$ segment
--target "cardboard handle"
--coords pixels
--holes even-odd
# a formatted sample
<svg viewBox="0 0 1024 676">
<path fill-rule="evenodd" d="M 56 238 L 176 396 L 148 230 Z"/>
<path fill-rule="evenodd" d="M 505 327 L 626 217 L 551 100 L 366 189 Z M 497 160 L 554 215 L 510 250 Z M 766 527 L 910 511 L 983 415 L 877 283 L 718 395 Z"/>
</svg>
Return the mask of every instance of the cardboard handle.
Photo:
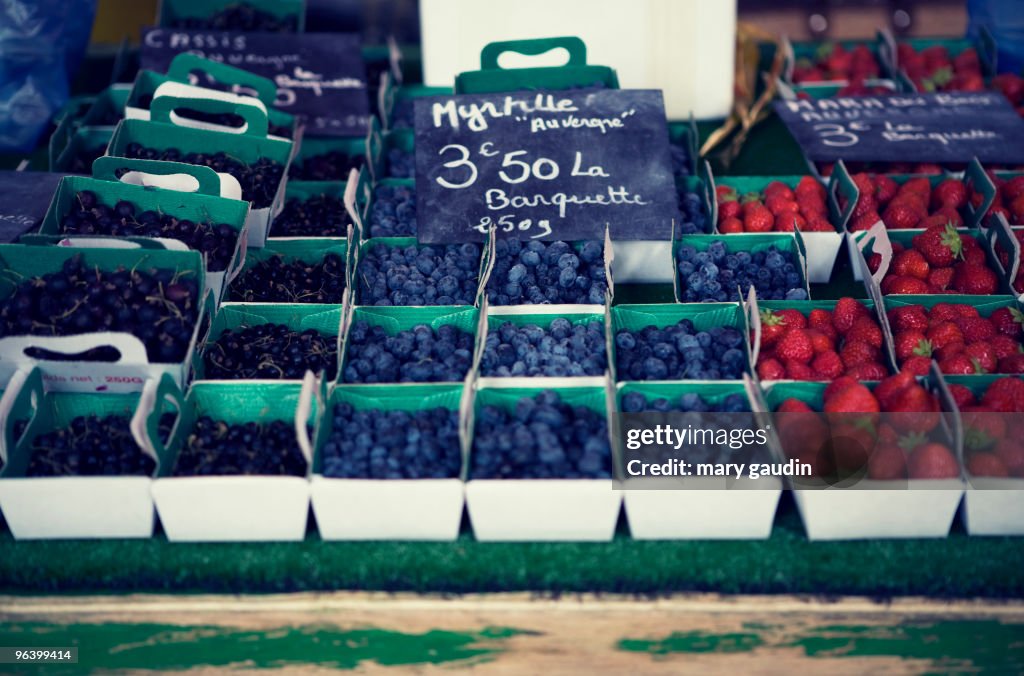
<svg viewBox="0 0 1024 676">
<path fill-rule="evenodd" d="M 751 285 L 748 291 L 747 301 L 744 305 L 744 311 L 746 315 L 748 323 L 748 328 L 753 330 L 753 336 L 748 337 L 750 348 L 751 367 L 756 369 L 761 342 L 762 327 L 756 293 L 755 287 Z"/>
<path fill-rule="evenodd" d="M 526 40 L 517 40 L 493 42 L 485 45 L 481 52 L 481 70 L 501 70 L 498 61 L 502 53 L 512 52 L 530 56 L 536 56 L 558 48 L 563 48 L 569 53 L 569 59 L 564 66 L 586 66 L 586 45 L 580 38 L 572 36 L 545 38 Z"/>
<path fill-rule="evenodd" d="M 311 371 L 307 370 L 304 376 L 294 418 L 294 426 L 297 442 L 306 460 L 308 465 L 312 465 L 314 448 L 308 432 L 307 425 L 312 409 L 313 396 L 320 396 L 317 394 L 320 384 L 320 379 Z"/>
<path fill-rule="evenodd" d="M 269 125 L 268 117 L 265 111 L 256 106 L 236 101 L 228 101 L 210 98 L 201 99 L 185 98 L 174 96 L 159 96 L 152 101 L 150 117 L 151 121 L 173 124 L 179 126 L 204 129 L 260 138 L 267 138 Z M 242 118 L 245 124 L 238 128 L 215 124 L 195 121 L 181 117 L 174 112 L 178 109 L 188 109 L 211 114 L 235 114 Z"/>
<path fill-rule="evenodd" d="M 239 254 L 234 268 L 228 269 L 225 276 L 225 288 L 239 276 L 244 268 L 247 255 L 248 243 L 248 223 L 246 223 L 239 232 L 240 245 L 239 246 Z"/>
<path fill-rule="evenodd" d="M 0 339 L 0 343 L 5 349 L 18 353 L 17 359 L 29 362 L 44 362 L 48 360 L 30 357 L 26 352 L 29 348 L 38 348 L 57 353 L 69 355 L 77 354 L 101 347 L 111 347 L 117 350 L 120 356 L 114 363 L 149 364 L 145 346 L 138 337 L 127 333 L 111 332 L 95 332 L 91 333 L 63 336 L 13 336 Z"/>
<path fill-rule="evenodd" d="M 384 143 L 379 124 L 376 119 L 372 119 L 366 141 L 366 165 L 370 171 L 370 176 L 374 183 L 380 178 L 384 178 L 384 176 L 377 177 L 377 166 L 383 168 L 381 163 Z"/>
<path fill-rule="evenodd" d="M 29 371 L 19 369 L 12 377 L 0 399 L 0 459 L 6 465 L 14 448 L 20 440 L 14 438 L 15 417 L 12 412 L 29 411 L 29 426 L 23 431 L 23 436 L 27 434 L 44 396 L 44 387 L 41 373 L 38 368 L 33 368 Z"/>
<path fill-rule="evenodd" d="M 92 163 L 93 178 L 145 186 L 153 186 L 183 192 L 192 192 L 212 196 L 221 196 L 220 180 L 217 173 L 209 167 L 178 162 L 108 156 L 101 156 Z M 186 176 L 195 180 L 197 187 L 193 188 L 179 177 Z M 123 168 L 129 171 L 119 178 L 117 172 Z"/>
<path fill-rule="evenodd" d="M 881 282 L 887 272 L 893 256 L 892 246 L 887 234 L 886 228 L 883 222 L 879 222 L 872 226 L 858 243 L 858 248 L 865 266 L 865 275 L 870 274 L 870 278 L 875 285 L 880 287 Z M 881 256 L 881 262 L 876 272 L 871 273 L 867 265 L 867 259 L 865 255 L 865 249 L 873 242 L 873 251 Z"/>
<path fill-rule="evenodd" d="M 184 433 L 181 426 L 185 404 L 181 391 L 170 375 L 164 374 L 159 380 L 149 379 L 145 383 L 135 412 L 130 422 L 130 430 L 135 441 L 142 449 L 156 461 L 158 473 L 162 459 L 166 457 L 167 448 L 173 446 L 177 437 Z M 159 422 L 164 411 L 160 404 L 168 399 L 177 410 L 177 416 L 166 444 L 159 436 Z"/>
<path fill-rule="evenodd" d="M 190 77 L 193 72 L 198 70 L 213 77 L 218 83 L 229 86 L 237 85 L 248 87 L 256 92 L 256 97 L 268 106 L 273 105 L 277 95 L 277 88 L 273 81 L 245 70 L 203 58 L 193 53 L 184 52 L 174 57 L 168 68 L 167 73 L 173 80 L 185 83 L 190 82 Z"/>
<path fill-rule="evenodd" d="M 350 172 L 348 179 L 345 186 L 345 191 L 343 197 L 343 203 L 350 219 L 358 232 L 358 238 L 361 240 L 365 236 L 363 219 L 357 205 L 359 194 L 359 189 L 363 183 L 360 170 L 353 168 Z M 350 237 L 349 241 L 354 242 Z"/>
</svg>

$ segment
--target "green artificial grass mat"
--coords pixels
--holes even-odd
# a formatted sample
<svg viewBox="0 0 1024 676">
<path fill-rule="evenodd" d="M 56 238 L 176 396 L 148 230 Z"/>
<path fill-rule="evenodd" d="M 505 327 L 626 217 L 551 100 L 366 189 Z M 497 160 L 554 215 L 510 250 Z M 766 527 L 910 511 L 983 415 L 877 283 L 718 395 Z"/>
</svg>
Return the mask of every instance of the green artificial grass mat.
<svg viewBox="0 0 1024 676">
<path fill-rule="evenodd" d="M 790 497 L 785 495 L 772 537 L 764 541 L 637 541 L 630 538 L 623 521 L 611 543 L 481 543 L 474 540 L 465 524 L 458 541 L 441 543 L 395 542 L 323 542 L 312 531 L 302 543 L 169 544 L 162 536 L 144 540 L 14 541 L 8 532 L 0 536 L 0 593 L 265 593 L 338 590 L 363 590 L 452 594 L 525 591 L 552 594 L 583 592 L 655 595 L 679 592 L 802 594 L 821 596 L 859 595 L 877 598 L 912 595 L 940 598 L 1024 598 L 1024 538 L 981 538 L 955 532 L 945 539 L 808 542 Z"/>
</svg>

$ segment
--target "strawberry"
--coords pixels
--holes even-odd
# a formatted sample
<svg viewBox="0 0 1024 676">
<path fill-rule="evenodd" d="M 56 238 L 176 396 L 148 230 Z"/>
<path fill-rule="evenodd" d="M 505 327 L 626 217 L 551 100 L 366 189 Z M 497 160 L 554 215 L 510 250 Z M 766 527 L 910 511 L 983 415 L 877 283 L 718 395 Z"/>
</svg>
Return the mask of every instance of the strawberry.
<svg viewBox="0 0 1024 676">
<path fill-rule="evenodd" d="M 961 412 L 963 423 L 965 448 L 969 450 L 981 450 L 991 447 L 999 440 L 1006 437 L 1007 428 L 1004 414 L 992 411 L 983 406 L 970 406 L 964 408 Z"/>
<path fill-rule="evenodd" d="M 819 353 L 811 363 L 811 367 L 815 374 L 826 380 L 831 380 L 843 374 L 845 367 L 839 355 L 833 351 Z"/>
<path fill-rule="evenodd" d="M 811 381 L 816 379 L 816 375 L 812 368 L 807 364 L 796 360 L 786 360 L 784 363 L 787 377 L 794 380 Z"/>
<path fill-rule="evenodd" d="M 921 215 L 919 211 L 904 203 L 898 203 L 893 201 L 886 208 L 882 214 L 882 219 L 888 229 L 911 229 L 916 227 L 921 220 Z"/>
<path fill-rule="evenodd" d="M 840 351 L 840 355 L 843 362 L 848 370 L 860 364 L 875 362 L 877 358 L 877 351 L 866 343 L 856 340 L 846 340 Z"/>
<path fill-rule="evenodd" d="M 968 197 L 966 187 L 962 181 L 958 179 L 951 178 L 942 181 L 933 189 L 931 196 L 931 202 L 934 208 L 946 206 L 956 209 L 961 209 L 966 206 Z"/>
<path fill-rule="evenodd" d="M 764 205 L 759 202 L 749 202 L 743 206 L 743 224 L 745 232 L 770 232 L 774 224 L 774 216 Z"/>
<path fill-rule="evenodd" d="M 785 368 L 781 362 L 774 358 L 762 358 L 758 358 L 757 373 L 758 377 L 762 380 L 780 380 L 786 377 Z"/>
<path fill-rule="evenodd" d="M 775 314 L 781 318 L 787 329 L 794 328 L 803 329 L 807 327 L 807 318 L 800 311 L 792 309 L 775 310 Z"/>
<path fill-rule="evenodd" d="M 975 342 L 970 344 L 965 348 L 964 352 L 974 365 L 977 372 L 984 373 L 990 373 L 994 371 L 998 363 L 998 359 L 992 347 L 987 342 Z"/>
<path fill-rule="evenodd" d="M 860 381 L 874 381 L 883 379 L 889 374 L 887 369 L 878 362 L 861 363 L 848 370 L 846 374 Z"/>
<path fill-rule="evenodd" d="M 807 195 L 818 196 L 824 199 L 826 195 L 825 187 L 816 179 L 811 176 L 802 176 L 795 189 L 795 195 L 798 197 Z"/>
<path fill-rule="evenodd" d="M 955 275 L 955 270 L 952 268 L 937 268 L 930 270 L 928 275 L 927 282 L 931 287 L 939 291 L 946 291 L 952 283 Z"/>
<path fill-rule="evenodd" d="M 957 228 L 961 228 L 964 227 L 963 217 L 957 211 L 949 207 L 940 207 L 933 215 L 942 218 L 941 224 L 944 225 L 948 223 Z"/>
<path fill-rule="evenodd" d="M 992 382 L 981 398 L 981 404 L 997 412 L 1024 412 L 1024 381 L 1017 378 L 1002 378 Z"/>
<path fill-rule="evenodd" d="M 931 366 L 931 359 L 927 357 L 914 356 L 903 362 L 900 366 L 901 373 L 906 371 L 919 376 L 924 376 L 929 373 Z"/>
<path fill-rule="evenodd" d="M 834 393 L 831 397 L 826 396 L 823 409 L 827 413 L 879 413 L 878 403 L 871 391 L 861 383 L 855 382 Z"/>
<path fill-rule="evenodd" d="M 909 306 L 903 306 L 894 308 L 888 312 L 888 318 L 893 327 L 896 331 L 913 330 L 925 330 L 928 326 L 928 317 L 922 305 L 911 305 Z"/>
<path fill-rule="evenodd" d="M 960 321 L 962 315 L 958 305 L 944 302 L 934 304 L 927 317 L 930 323 L 945 322 L 947 321 L 956 323 Z"/>
<path fill-rule="evenodd" d="M 873 318 L 861 316 L 856 320 L 850 330 L 845 336 L 845 340 L 858 340 L 866 343 L 876 349 L 881 349 L 883 342 L 883 337 L 881 329 Z"/>
<path fill-rule="evenodd" d="M 894 347 L 897 360 L 900 362 L 913 356 L 930 357 L 932 352 L 932 345 L 926 338 L 924 333 L 918 330 L 908 330 L 897 333 L 894 339 Z"/>
<path fill-rule="evenodd" d="M 822 216 L 805 216 L 808 224 L 803 229 L 809 232 L 835 232 L 835 229 L 826 217 Z"/>
<path fill-rule="evenodd" d="M 847 333 L 852 327 L 857 319 L 861 317 L 870 317 L 870 311 L 860 302 L 850 297 L 843 297 L 838 299 L 832 312 L 832 323 L 838 333 L 843 334 Z"/>
<path fill-rule="evenodd" d="M 762 191 L 766 199 L 778 196 L 790 201 L 795 200 L 796 194 L 790 187 L 781 181 L 773 180 L 766 185 Z"/>
<path fill-rule="evenodd" d="M 974 363 L 966 354 L 961 352 L 957 354 L 946 357 L 939 360 L 939 367 L 942 373 L 950 375 L 973 375 L 979 372 Z"/>
<path fill-rule="evenodd" d="M 1005 439 L 997 443 L 995 450 L 996 455 L 1002 460 L 1011 475 L 1020 477 L 1024 475 L 1024 447 L 1015 440 L 1009 439 Z"/>
<path fill-rule="evenodd" d="M 913 246 L 922 253 L 931 266 L 938 267 L 947 267 L 953 264 L 956 259 L 962 257 L 962 241 L 955 228 L 950 225 L 944 226 L 934 226 L 913 237 Z"/>
<path fill-rule="evenodd" d="M 930 270 L 928 262 L 920 252 L 914 249 L 908 249 L 901 252 L 893 257 L 890 269 L 890 274 L 901 276 L 915 277 L 924 280 L 928 279 Z"/>
<path fill-rule="evenodd" d="M 906 195 L 910 194 L 922 196 L 928 198 L 931 192 L 931 183 L 927 178 L 919 177 L 909 179 L 899 186 L 898 190 L 898 194 L 902 195 Z"/>
<path fill-rule="evenodd" d="M 879 403 L 881 410 L 890 410 L 896 396 L 902 391 L 917 384 L 915 378 L 912 374 L 902 372 L 887 378 L 879 383 L 873 391 L 874 394 Z"/>
<path fill-rule="evenodd" d="M 878 175 L 874 177 L 875 192 L 875 196 L 877 203 L 883 206 L 888 204 L 895 196 L 898 190 L 899 186 L 892 178 L 882 175 Z"/>
<path fill-rule="evenodd" d="M 999 359 L 996 370 L 998 373 L 1011 374 L 1020 374 L 1024 373 L 1024 353 L 1016 353 Z"/>
<path fill-rule="evenodd" d="M 741 206 L 734 193 L 734 196 L 727 200 L 719 200 L 718 205 L 718 217 L 720 224 L 724 219 L 731 218 L 737 218 L 741 216 Z"/>
<path fill-rule="evenodd" d="M 960 384 L 950 384 L 948 388 L 951 395 L 958 408 L 962 409 L 968 406 L 974 405 L 976 401 L 973 392 L 965 386 Z"/>
<path fill-rule="evenodd" d="M 827 310 L 816 308 L 809 313 L 807 319 L 808 328 L 811 328 L 835 340 L 837 333 L 832 321 L 832 314 Z"/>
<path fill-rule="evenodd" d="M 778 216 L 780 214 L 787 211 L 798 211 L 799 207 L 795 200 L 792 196 L 787 196 L 780 194 L 766 196 L 764 203 L 765 207 L 774 215 Z"/>
<path fill-rule="evenodd" d="M 773 229 L 780 232 L 791 232 L 797 229 L 801 230 L 805 230 L 807 225 L 806 219 L 802 216 L 794 211 L 783 211 L 775 217 Z"/>
<path fill-rule="evenodd" d="M 915 277 L 891 276 L 887 275 L 883 282 L 883 293 L 888 294 L 895 294 L 914 295 L 931 293 L 931 287 L 924 281 Z"/>
<path fill-rule="evenodd" d="M 813 329 L 806 329 L 807 336 L 811 341 L 813 351 L 815 355 L 825 352 L 835 351 L 835 341 L 827 335 Z"/>
<path fill-rule="evenodd" d="M 1022 333 L 1022 324 L 1024 324 L 1024 313 L 1014 307 L 1003 307 L 995 310 L 990 316 L 990 318 L 999 333 L 1006 335 L 1012 338 L 1020 338 Z"/>
<path fill-rule="evenodd" d="M 1010 223 L 1015 225 L 1024 223 L 1024 195 L 1019 195 L 1010 202 L 1008 206 L 1011 216 Z"/>
<path fill-rule="evenodd" d="M 933 349 L 940 349 L 952 343 L 964 343 L 964 337 L 960 329 L 957 324 L 951 321 L 940 321 L 938 322 L 933 322 L 926 333 L 926 337 L 931 344 Z"/>
<path fill-rule="evenodd" d="M 991 340 L 996 334 L 995 326 L 991 320 L 978 316 L 980 317 L 962 317 L 956 322 L 968 343 L 971 343 Z"/>
<path fill-rule="evenodd" d="M 851 218 L 849 228 L 851 232 L 867 230 L 872 227 L 882 219 L 876 210 L 872 210 L 858 216 Z"/>
<path fill-rule="evenodd" d="M 973 476 L 984 477 L 1009 477 L 1009 471 L 1002 459 L 996 453 L 979 452 L 981 453 L 972 453 L 968 459 L 966 467 L 969 474 Z"/>
<path fill-rule="evenodd" d="M 730 200 L 737 200 L 737 193 L 734 187 L 722 185 L 718 185 L 715 190 L 716 194 L 716 199 L 720 202 Z"/>
<path fill-rule="evenodd" d="M 795 398 L 788 398 L 780 404 L 776 411 L 776 412 L 789 413 L 811 413 L 815 411 L 807 404 L 803 401 Z"/>
<path fill-rule="evenodd" d="M 954 288 L 961 293 L 975 295 L 994 295 L 998 288 L 998 279 L 995 273 L 985 265 L 976 265 L 968 263 L 964 263 L 956 266 L 953 282 Z"/>
<path fill-rule="evenodd" d="M 1016 176 L 1009 179 L 1002 184 L 1000 192 L 1004 200 L 1011 202 L 1018 196 L 1024 195 L 1024 176 Z"/>
<path fill-rule="evenodd" d="M 960 468 L 954 456 L 946 446 L 938 443 L 927 443 L 914 450 L 909 457 L 908 464 L 909 475 L 911 479 L 952 479 L 960 476 Z"/>
<path fill-rule="evenodd" d="M 990 339 L 989 343 L 998 359 L 1010 356 L 1019 352 L 1021 346 L 1017 341 L 1003 334 L 999 334 Z"/>
<path fill-rule="evenodd" d="M 785 362 L 789 360 L 804 364 L 809 363 L 814 355 L 812 343 L 806 332 L 800 328 L 792 328 L 779 339 L 775 351 L 778 358 Z"/>
<path fill-rule="evenodd" d="M 742 233 L 744 230 L 743 222 L 738 218 L 734 217 L 727 217 L 718 224 L 718 231 L 722 234 L 729 234 Z"/>
<path fill-rule="evenodd" d="M 977 242 L 976 240 L 970 237 L 962 237 L 961 240 L 963 258 L 963 262 L 969 264 L 983 266 L 987 266 L 986 255 L 984 251 Z"/>
<path fill-rule="evenodd" d="M 905 479 L 907 475 L 907 465 L 904 450 L 893 444 L 885 444 L 877 446 L 869 458 L 867 470 L 869 479 L 880 480 L 892 480 Z"/>
<path fill-rule="evenodd" d="M 769 309 L 760 310 L 761 330 L 761 335 L 760 344 L 762 348 L 770 347 L 775 344 L 788 329 L 785 318 Z"/>
</svg>

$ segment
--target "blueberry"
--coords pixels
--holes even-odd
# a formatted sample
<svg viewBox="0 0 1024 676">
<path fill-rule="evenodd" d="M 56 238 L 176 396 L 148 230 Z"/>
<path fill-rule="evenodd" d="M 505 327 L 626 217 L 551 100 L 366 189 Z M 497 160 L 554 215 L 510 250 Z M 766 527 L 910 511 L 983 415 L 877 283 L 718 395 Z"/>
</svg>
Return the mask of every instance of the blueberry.
<svg viewBox="0 0 1024 676">
<path fill-rule="evenodd" d="M 596 321 L 574 327 L 566 318 L 556 318 L 547 330 L 534 324 L 519 326 L 507 321 L 487 335 L 480 367 L 482 376 L 507 376 L 511 375 L 561 377 L 567 376 L 602 375 L 607 369 L 607 359 L 603 323 Z"/>
<path fill-rule="evenodd" d="M 575 251 L 568 243 L 559 241 L 547 243 L 532 240 L 524 245 L 517 240 L 498 240 L 495 263 L 487 288 L 489 301 L 496 305 L 519 303 L 565 303 L 576 304 L 583 303 L 604 304 L 607 289 L 603 245 L 596 241 L 581 242 Z M 522 291 L 519 296 L 506 292 L 508 282 L 518 283 Z"/>
<path fill-rule="evenodd" d="M 417 236 L 415 189 L 406 186 L 379 185 L 374 189 L 373 204 L 369 216 L 370 223 L 369 228 L 371 237 Z"/>
<path fill-rule="evenodd" d="M 360 303 L 366 305 L 402 305 L 415 303 L 421 305 L 471 305 L 475 303 L 479 275 L 480 249 L 474 244 L 431 246 L 396 246 L 378 243 L 370 248 L 359 264 Z M 409 293 L 404 290 L 409 278 L 417 278 L 412 289 L 419 293 Z M 424 269 L 431 269 L 429 276 L 424 276 Z"/>
</svg>

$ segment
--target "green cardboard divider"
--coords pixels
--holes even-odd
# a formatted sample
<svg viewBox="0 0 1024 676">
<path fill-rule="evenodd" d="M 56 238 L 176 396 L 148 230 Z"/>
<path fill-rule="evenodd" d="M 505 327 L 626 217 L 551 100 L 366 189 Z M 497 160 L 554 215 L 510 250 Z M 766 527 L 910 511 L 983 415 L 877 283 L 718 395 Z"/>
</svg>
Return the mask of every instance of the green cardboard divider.
<svg viewBox="0 0 1024 676">
<path fill-rule="evenodd" d="M 112 85 L 99 93 L 85 115 L 81 117 L 80 122 L 83 126 L 100 127 L 103 120 L 112 114 L 120 118 L 124 117 L 126 103 L 131 90 L 129 86 L 119 85 Z"/>
<path fill-rule="evenodd" d="M 5 384 L 6 390 L 4 396 L 3 427 L 0 431 L 3 435 L 2 464 L 0 468 L 0 477 L 24 475 L 30 458 L 24 453 L 15 453 L 16 449 L 34 438 L 45 425 L 44 416 L 40 415 L 45 395 L 42 373 L 37 367 L 33 367 L 29 372 L 21 371 L 15 373 L 10 382 Z M 19 421 L 24 421 L 26 425 L 20 437 L 15 438 L 15 429 Z M 7 401 L 13 395 L 9 409 L 6 409 Z"/>
<path fill-rule="evenodd" d="M 198 194 L 216 197 L 220 197 L 220 179 L 214 170 L 205 166 L 176 162 L 107 156 L 102 156 L 93 162 L 93 177 L 105 181 L 120 182 L 118 171 L 124 169 L 162 176 L 184 174 L 195 178 L 198 184 L 198 190 L 194 194 Z"/>
<path fill-rule="evenodd" d="M 298 33 L 305 32 L 305 0 L 245 0 L 241 3 L 237 0 L 161 0 L 158 21 L 159 26 L 170 27 L 177 20 L 188 18 L 202 19 L 210 17 L 222 9 L 238 4 L 245 4 L 272 15 L 280 19 L 295 17 Z"/>
<path fill-rule="evenodd" d="M 81 124 L 82 119 L 96 102 L 97 96 L 88 95 L 84 96 L 77 96 L 69 98 L 65 104 L 53 115 L 53 120 L 56 125 L 65 122 L 72 127 Z"/>
<path fill-rule="evenodd" d="M 338 403 L 348 403 L 355 409 L 361 411 L 371 410 L 390 411 L 418 411 L 440 408 L 452 410 L 462 416 L 461 405 L 466 387 L 463 383 L 453 384 L 439 383 L 435 384 L 403 384 L 400 388 L 390 384 L 369 384 L 356 387 L 346 386 L 335 387 L 331 392 L 321 424 L 317 431 L 313 467 L 313 473 L 318 474 L 322 473 L 322 455 L 323 447 L 333 430 L 333 415 L 327 415 Z M 465 449 L 463 449 L 463 465 L 465 465 Z M 460 476 L 467 470 L 463 467 Z"/>
<path fill-rule="evenodd" d="M 658 382 L 630 381 L 621 383 L 616 388 L 615 410 L 621 413 L 621 400 L 624 395 L 633 392 L 639 392 L 645 395 L 648 401 L 657 398 L 673 399 L 677 400 L 685 394 L 693 393 L 698 395 L 711 405 L 719 404 L 728 396 L 732 394 L 742 394 L 749 404 L 748 394 L 742 381 L 728 382 Z"/>
<path fill-rule="evenodd" d="M 103 155 L 108 149 L 114 132 L 110 129 L 103 127 L 82 127 L 69 132 L 66 145 L 56 150 L 56 154 L 51 158 L 50 171 L 61 172 L 70 171 L 75 156 L 81 152 L 100 150 L 99 155 Z M 55 149 L 51 147 L 51 151 Z"/>
<path fill-rule="evenodd" d="M 232 114 L 242 118 L 244 126 L 231 133 L 235 133 L 241 136 L 263 138 L 267 136 L 269 125 L 267 113 L 256 106 L 230 102 L 219 99 L 195 99 L 171 96 L 161 96 L 154 99 L 151 106 L 151 121 L 159 123 L 178 124 L 174 121 L 175 111 L 179 109 L 188 109 L 209 114 Z"/>
<path fill-rule="evenodd" d="M 486 93 L 534 89 L 564 89 L 582 87 L 599 83 L 610 89 L 619 89 L 619 84 L 616 72 L 608 66 L 586 65 L 586 46 L 580 38 L 563 37 L 495 42 L 485 45 L 481 53 L 481 70 L 461 73 L 455 79 L 455 94 Z M 512 69 L 503 69 L 498 64 L 499 56 L 507 51 L 528 55 L 539 55 L 558 48 L 566 49 L 570 57 L 565 66 Z"/>
<path fill-rule="evenodd" d="M 190 52 L 183 52 L 173 58 L 167 70 L 167 76 L 174 81 L 185 83 L 190 81 L 192 73 L 197 71 L 210 75 L 219 83 L 228 87 L 236 85 L 252 90 L 257 98 L 269 108 L 273 106 L 277 93 L 277 87 L 273 81 L 246 70 L 204 58 Z M 279 7 L 287 4 L 287 0 L 275 0 L 272 4 Z M 163 0 L 166 2 L 175 0 Z"/>
</svg>

